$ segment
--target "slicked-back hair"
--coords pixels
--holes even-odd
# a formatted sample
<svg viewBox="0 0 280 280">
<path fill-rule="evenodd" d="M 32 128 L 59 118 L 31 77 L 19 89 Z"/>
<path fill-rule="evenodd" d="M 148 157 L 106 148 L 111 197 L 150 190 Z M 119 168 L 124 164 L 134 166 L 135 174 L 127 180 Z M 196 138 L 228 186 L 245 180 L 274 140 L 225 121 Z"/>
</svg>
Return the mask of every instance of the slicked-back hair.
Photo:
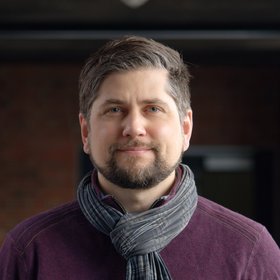
<svg viewBox="0 0 280 280">
<path fill-rule="evenodd" d="M 122 72 L 143 69 L 165 69 L 168 73 L 168 78 L 169 86 L 168 93 L 174 100 L 177 106 L 181 122 L 184 118 L 187 111 L 190 107 L 190 92 L 189 88 L 190 74 L 187 67 L 179 53 L 177 51 L 151 39 L 137 36 L 126 36 L 118 39 L 110 41 L 90 56 L 83 68 L 80 75 L 79 86 L 79 97 L 80 111 L 86 119 L 89 119 L 91 108 L 93 103 L 98 96 L 98 91 L 101 84 L 111 73 Z"/>
</svg>

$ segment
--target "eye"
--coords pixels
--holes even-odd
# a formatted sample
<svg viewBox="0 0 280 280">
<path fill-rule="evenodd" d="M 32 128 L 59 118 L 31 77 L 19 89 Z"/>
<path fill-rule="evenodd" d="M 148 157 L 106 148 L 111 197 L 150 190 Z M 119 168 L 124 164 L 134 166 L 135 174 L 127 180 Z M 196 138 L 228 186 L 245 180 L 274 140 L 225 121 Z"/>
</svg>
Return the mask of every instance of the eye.
<svg viewBox="0 0 280 280">
<path fill-rule="evenodd" d="M 121 108 L 117 107 L 113 107 L 108 110 L 108 111 L 113 113 L 117 113 L 121 112 Z"/>
<path fill-rule="evenodd" d="M 161 110 L 159 107 L 155 106 L 150 106 L 146 109 L 148 112 L 155 113 L 162 111 Z"/>
<path fill-rule="evenodd" d="M 122 112 L 123 111 L 121 107 L 113 106 L 114 107 L 110 107 L 105 110 L 105 114 L 117 114 Z"/>
</svg>

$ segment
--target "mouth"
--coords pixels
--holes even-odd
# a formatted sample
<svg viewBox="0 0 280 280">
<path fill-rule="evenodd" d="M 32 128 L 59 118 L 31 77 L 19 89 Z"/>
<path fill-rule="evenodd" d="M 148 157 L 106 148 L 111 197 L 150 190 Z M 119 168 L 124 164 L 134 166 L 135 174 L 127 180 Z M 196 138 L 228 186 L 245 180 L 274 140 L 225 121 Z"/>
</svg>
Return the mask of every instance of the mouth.
<svg viewBox="0 0 280 280">
<path fill-rule="evenodd" d="M 145 143 L 138 141 L 130 141 L 130 142 L 123 144 L 115 144 L 111 146 L 110 150 L 111 154 L 117 153 L 115 154 L 121 154 L 131 156 L 144 156 L 149 155 L 152 153 L 157 153 L 158 149 L 158 148 L 155 144 L 151 143 Z"/>
<path fill-rule="evenodd" d="M 146 147 L 140 147 L 136 146 L 138 147 L 129 147 L 117 149 L 116 152 L 127 154 L 134 155 L 139 155 L 147 153 L 152 151 L 152 148 Z"/>
</svg>

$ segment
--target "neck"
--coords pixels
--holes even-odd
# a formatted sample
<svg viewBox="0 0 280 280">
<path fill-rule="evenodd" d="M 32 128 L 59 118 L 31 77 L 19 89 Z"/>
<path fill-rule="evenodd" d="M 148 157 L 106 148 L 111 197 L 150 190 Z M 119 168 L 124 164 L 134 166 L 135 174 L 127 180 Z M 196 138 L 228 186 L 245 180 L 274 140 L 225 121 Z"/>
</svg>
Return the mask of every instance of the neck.
<svg viewBox="0 0 280 280">
<path fill-rule="evenodd" d="M 121 205 L 127 212 L 140 212 L 148 210 L 156 200 L 165 195 L 169 192 L 175 179 L 175 171 L 173 171 L 168 177 L 157 185 L 151 188 L 147 189 L 130 189 L 122 188 L 109 182 L 102 174 L 98 173 L 98 179 L 101 187 L 104 192 L 113 196 Z"/>
</svg>

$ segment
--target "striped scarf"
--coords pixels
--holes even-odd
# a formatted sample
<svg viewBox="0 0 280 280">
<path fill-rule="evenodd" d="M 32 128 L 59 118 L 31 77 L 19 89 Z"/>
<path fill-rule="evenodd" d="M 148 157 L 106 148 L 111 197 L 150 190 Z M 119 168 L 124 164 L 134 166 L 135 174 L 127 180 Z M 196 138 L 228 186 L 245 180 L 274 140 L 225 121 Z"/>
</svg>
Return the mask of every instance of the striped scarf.
<svg viewBox="0 0 280 280">
<path fill-rule="evenodd" d="M 92 186 L 91 178 L 91 174 L 86 175 L 79 185 L 78 192 L 78 200 L 81 208 L 84 214 L 91 224 L 98 230 L 109 236 L 112 243 L 120 255 L 122 255 L 127 261 L 126 280 L 165 280 L 172 279 L 168 270 L 159 252 L 186 227 L 194 212 L 197 204 L 197 194 L 193 175 L 190 169 L 185 165 L 181 164 L 183 172 L 181 181 L 177 192 L 173 198 L 164 205 L 139 213 L 122 213 L 112 207 L 101 202 Z"/>
</svg>

